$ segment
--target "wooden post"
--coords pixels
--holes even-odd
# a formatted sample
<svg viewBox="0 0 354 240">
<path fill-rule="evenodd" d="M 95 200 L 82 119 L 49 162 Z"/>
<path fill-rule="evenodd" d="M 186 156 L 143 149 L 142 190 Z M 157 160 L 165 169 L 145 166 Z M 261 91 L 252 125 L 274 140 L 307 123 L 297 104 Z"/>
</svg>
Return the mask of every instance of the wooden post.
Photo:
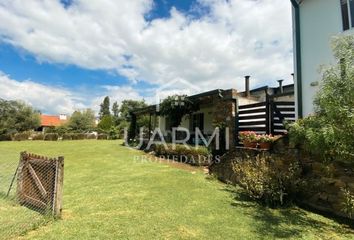
<svg viewBox="0 0 354 240">
<path fill-rule="evenodd" d="M 235 103 L 235 134 L 234 139 L 235 143 L 234 146 L 238 146 L 240 145 L 239 142 L 240 142 L 239 137 L 239 121 L 240 123 L 239 118 L 239 103 L 236 98 Z"/>
<path fill-rule="evenodd" d="M 131 113 L 131 121 L 129 131 L 128 138 L 130 139 L 134 139 L 136 136 L 137 120 L 137 116 L 133 113 Z"/>
<path fill-rule="evenodd" d="M 149 125 L 148 140 L 150 141 L 151 134 L 151 130 L 152 126 L 151 127 L 152 121 L 152 115 L 153 114 L 149 113 Z"/>
<path fill-rule="evenodd" d="M 270 128 L 271 123 L 270 118 L 270 110 L 271 112 L 270 100 L 269 93 L 268 95 L 267 91 L 265 92 L 266 96 L 266 112 L 265 110 L 266 114 L 266 134 L 270 134 L 271 131 Z"/>
<path fill-rule="evenodd" d="M 20 159 L 18 168 L 17 179 L 17 189 L 16 196 L 18 203 L 22 205 L 23 203 L 23 167 L 24 167 L 27 154 L 26 152 L 21 152 L 20 155 Z"/>
<path fill-rule="evenodd" d="M 53 206 L 53 213 L 54 217 L 61 217 L 62 209 L 62 200 L 63 190 L 64 170 L 64 157 L 58 157 L 58 159 L 56 161 L 56 166 L 55 185 L 54 193 Z"/>
</svg>

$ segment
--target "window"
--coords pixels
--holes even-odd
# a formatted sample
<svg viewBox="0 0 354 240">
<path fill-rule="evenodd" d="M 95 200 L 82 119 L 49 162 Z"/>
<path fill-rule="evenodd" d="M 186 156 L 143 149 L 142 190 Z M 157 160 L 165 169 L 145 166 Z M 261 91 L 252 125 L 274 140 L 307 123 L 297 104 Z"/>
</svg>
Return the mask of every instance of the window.
<svg viewBox="0 0 354 240">
<path fill-rule="evenodd" d="M 354 0 L 340 0 L 342 16 L 343 26 L 343 30 L 347 30 L 351 28 L 354 28 Z"/>
<path fill-rule="evenodd" d="M 192 128 L 194 132 L 195 128 L 199 128 L 202 133 L 204 130 L 204 114 L 202 113 L 198 113 L 200 114 L 194 114 L 192 117 Z"/>
<path fill-rule="evenodd" d="M 172 130 L 172 121 L 170 117 L 168 116 L 166 116 L 165 119 L 165 130 L 167 131 Z"/>
</svg>

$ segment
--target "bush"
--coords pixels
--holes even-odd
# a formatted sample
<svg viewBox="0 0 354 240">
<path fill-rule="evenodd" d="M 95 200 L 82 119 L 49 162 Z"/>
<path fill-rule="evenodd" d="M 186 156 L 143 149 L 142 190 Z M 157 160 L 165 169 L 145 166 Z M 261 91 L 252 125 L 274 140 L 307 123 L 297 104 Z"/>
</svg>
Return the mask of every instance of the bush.
<svg viewBox="0 0 354 240">
<path fill-rule="evenodd" d="M 83 133 L 73 133 L 72 136 L 72 140 L 82 140 L 86 139 L 86 135 Z"/>
<path fill-rule="evenodd" d="M 233 166 L 233 170 L 238 179 L 239 183 L 249 197 L 273 207 L 290 202 L 295 198 L 301 179 L 301 170 L 298 164 L 293 164 L 288 167 L 285 167 L 279 164 L 274 160 L 267 156 L 263 155 L 259 155 L 254 159 L 245 159 L 234 162 Z"/>
<path fill-rule="evenodd" d="M 47 141 L 57 141 L 59 137 L 60 136 L 56 133 L 49 133 L 44 135 L 44 140 Z"/>
<path fill-rule="evenodd" d="M 72 140 L 72 135 L 74 134 L 70 133 L 66 133 L 62 135 L 62 140 Z"/>
<path fill-rule="evenodd" d="M 32 135 L 32 140 L 44 140 L 44 134 L 42 133 L 36 133 Z"/>
<path fill-rule="evenodd" d="M 119 139 L 120 135 L 120 132 L 118 128 L 116 127 L 114 127 L 112 126 L 109 131 L 108 133 L 109 137 L 109 139 L 114 140 Z"/>
<path fill-rule="evenodd" d="M 354 161 L 354 146 L 353 142 L 354 136 L 354 93 L 354 36 L 346 36 L 337 39 L 334 43 L 334 51 L 338 64 L 330 67 L 323 72 L 322 85 L 316 96 L 314 103 L 315 107 L 315 115 L 298 121 L 290 127 L 289 133 L 291 141 L 295 144 L 303 146 L 311 153 L 318 155 L 327 162 L 336 161 L 351 163 Z"/>
<path fill-rule="evenodd" d="M 100 140 L 108 140 L 108 135 L 106 134 L 98 134 L 97 139 Z"/>
<path fill-rule="evenodd" d="M 95 134 L 87 133 L 89 134 L 85 134 L 85 138 L 88 139 L 96 139 L 97 138 Z"/>
<path fill-rule="evenodd" d="M 0 137 L 0 141 L 12 141 L 12 139 L 11 134 L 1 134 Z"/>
<path fill-rule="evenodd" d="M 99 123 L 98 122 L 97 128 L 101 130 L 106 132 L 110 130 L 113 125 L 114 124 L 113 119 L 111 115 L 107 115 L 103 116 Z"/>
<path fill-rule="evenodd" d="M 184 145 L 180 144 L 176 144 L 174 149 L 172 144 L 167 144 L 167 148 L 162 144 L 157 144 L 154 148 L 155 152 L 157 156 L 162 156 L 167 158 L 170 160 L 178 161 L 191 164 L 191 165 L 200 166 L 204 166 L 209 165 L 212 156 L 211 156 L 210 152 L 206 147 L 202 146 L 197 147 L 189 146 L 188 147 Z"/>
<path fill-rule="evenodd" d="M 22 133 L 17 133 L 13 135 L 13 141 L 24 141 L 29 139 L 30 135 L 30 133 L 28 132 L 20 132 Z"/>
</svg>

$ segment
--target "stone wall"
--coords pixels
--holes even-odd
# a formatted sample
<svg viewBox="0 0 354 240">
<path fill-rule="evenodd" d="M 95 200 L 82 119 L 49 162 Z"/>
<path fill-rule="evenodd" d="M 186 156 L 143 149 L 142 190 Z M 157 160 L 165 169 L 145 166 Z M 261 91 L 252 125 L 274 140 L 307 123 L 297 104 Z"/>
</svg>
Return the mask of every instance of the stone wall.
<svg viewBox="0 0 354 240">
<path fill-rule="evenodd" d="M 219 163 L 215 163 L 210 166 L 210 173 L 213 174 L 220 180 L 227 183 L 237 183 L 237 178 L 232 169 L 232 165 L 238 159 L 252 159 L 261 154 L 267 155 L 274 159 L 281 159 L 277 161 L 278 168 L 281 167 L 287 168 L 292 162 L 298 162 L 302 169 L 303 185 L 300 189 L 297 200 L 301 204 L 321 211 L 326 212 L 343 217 L 349 217 L 343 212 L 345 198 L 341 189 L 348 188 L 354 195 L 354 172 L 352 167 L 339 163 L 325 164 L 315 157 L 311 156 L 302 150 L 290 148 L 286 137 L 276 142 L 273 147 L 272 151 L 266 152 L 254 149 L 236 148 L 224 155 Z"/>
<path fill-rule="evenodd" d="M 216 96 L 213 100 L 213 122 L 216 123 L 224 123 L 229 129 L 229 141 L 230 147 L 235 145 L 235 141 L 236 137 L 235 135 L 236 123 L 236 100 L 237 94 L 236 90 L 232 89 L 222 92 L 223 98 L 217 97 Z"/>
</svg>

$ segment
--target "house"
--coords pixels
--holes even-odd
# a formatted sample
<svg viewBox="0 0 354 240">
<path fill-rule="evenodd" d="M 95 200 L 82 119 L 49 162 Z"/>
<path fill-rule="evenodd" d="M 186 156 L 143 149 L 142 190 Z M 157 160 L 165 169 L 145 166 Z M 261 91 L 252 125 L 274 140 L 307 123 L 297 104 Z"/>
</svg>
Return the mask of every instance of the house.
<svg viewBox="0 0 354 240">
<path fill-rule="evenodd" d="M 333 56 L 331 46 L 331 40 L 333 36 L 337 36 L 343 34 L 354 34 L 354 0 L 291 0 L 293 8 L 294 55 L 295 81 L 296 111 L 297 117 L 307 116 L 314 112 L 313 100 L 315 95 L 318 90 L 321 83 L 321 76 L 319 72 L 320 65 L 335 64 L 335 59 Z"/>
<path fill-rule="evenodd" d="M 294 83 L 286 86 L 282 85 L 283 80 L 278 80 L 280 86 L 274 87 L 270 87 L 266 86 L 250 90 L 250 76 L 245 76 L 245 91 L 239 92 L 235 89 L 218 89 L 189 96 L 188 98 L 199 106 L 199 110 L 183 117 L 180 126 L 189 130 L 192 140 L 195 133 L 195 129 L 198 127 L 206 138 L 211 137 L 215 129 L 216 125 L 221 123 L 225 126 L 229 128 L 229 140 L 230 146 L 234 145 L 236 142 L 237 121 L 236 120 L 239 106 L 250 104 L 258 103 L 266 101 L 267 96 L 272 96 L 279 101 L 294 101 Z M 152 129 L 159 128 L 167 141 L 171 140 L 171 119 L 167 116 L 159 116 L 156 105 L 152 105 L 145 108 L 136 110 L 131 112 L 133 129 L 137 130 L 136 124 L 138 116 L 148 115 L 150 120 L 148 133 L 150 133 Z"/>
<path fill-rule="evenodd" d="M 44 131 L 49 128 L 52 128 L 60 126 L 66 123 L 68 119 L 67 117 L 68 116 L 64 114 L 56 115 L 51 115 L 41 114 L 40 117 L 41 124 L 37 131 Z"/>
</svg>

